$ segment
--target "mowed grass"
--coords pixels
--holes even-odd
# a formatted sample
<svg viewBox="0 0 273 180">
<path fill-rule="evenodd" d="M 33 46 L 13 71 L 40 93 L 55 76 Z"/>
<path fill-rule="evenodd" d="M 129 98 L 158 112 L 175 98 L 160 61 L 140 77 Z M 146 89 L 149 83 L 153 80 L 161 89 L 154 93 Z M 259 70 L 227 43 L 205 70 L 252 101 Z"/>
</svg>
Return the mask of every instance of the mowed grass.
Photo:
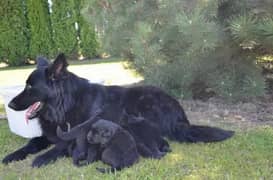
<svg viewBox="0 0 273 180">
<path fill-rule="evenodd" d="M 103 80 L 105 84 L 113 84 L 118 85 L 129 84 L 137 82 L 143 79 L 138 76 L 138 78 L 134 72 L 124 68 L 126 62 L 116 58 L 111 58 L 113 59 L 103 60 L 77 61 L 70 61 L 68 69 L 79 76 L 95 81 L 99 81 Z M 35 66 L 26 66 L 18 68 L 11 67 L 13 68 L 4 68 L 0 69 L 0 87 L 12 85 L 19 85 L 24 84 L 26 80 L 29 75 L 35 68 Z"/>
<path fill-rule="evenodd" d="M 237 130 L 235 136 L 228 140 L 217 143 L 201 143 L 193 144 L 170 142 L 172 152 L 168 154 L 160 160 L 146 159 L 142 159 L 136 164 L 132 166 L 114 174 L 102 174 L 96 171 L 96 167 L 108 167 L 99 161 L 88 166 L 78 168 L 72 165 L 72 158 L 63 158 L 44 167 L 38 168 L 31 168 L 32 160 L 38 155 L 31 155 L 25 160 L 6 165 L 0 164 L 0 180 L 13 179 L 75 179 L 75 180 L 82 179 L 106 180 L 111 179 L 132 180 L 136 179 L 143 180 L 178 179 L 244 179 L 273 179 L 273 129 L 267 126 L 265 127 L 258 127 L 248 130 Z M 69 67 L 70 70 L 83 77 L 92 79 L 103 80 L 107 84 L 130 84 L 138 81 L 142 78 L 136 78 L 132 73 L 122 67 L 123 62 L 118 61 L 104 61 L 103 64 L 94 62 L 90 63 L 77 63 Z M 6 155 L 24 145 L 29 140 L 16 136 L 9 131 L 7 120 L 0 120 L 0 159 L 3 159 Z M 18 68 L 8 68 L 0 71 L 0 86 L 23 84 L 29 73 L 33 70 L 34 66 L 17 69 Z M 3 106 L 0 101 L 0 114 L 3 113 Z"/>
<path fill-rule="evenodd" d="M 25 160 L 6 165 L 0 164 L 0 179 L 76 179 L 96 179 L 100 180 L 115 179 L 126 179 L 130 180 L 137 179 L 141 180 L 178 179 L 259 179 L 273 179 L 273 157 L 272 155 L 273 145 L 272 141 L 273 137 L 273 129 L 269 127 L 261 127 L 245 132 L 239 132 L 232 138 L 223 142 L 215 143 L 201 143 L 193 144 L 170 142 L 173 151 L 160 160 L 146 159 L 142 159 L 136 164 L 132 166 L 114 174 L 102 174 L 96 171 L 96 167 L 108 167 L 101 162 L 97 162 L 80 168 L 73 166 L 71 158 L 63 158 L 56 161 L 56 162 L 40 168 L 31 168 L 31 163 L 35 155 L 31 155 Z M 10 133 L 8 126 L 6 121 L 0 121 L 0 142 L 1 146 L 0 153 L 0 158 L 20 147 L 28 141 Z"/>
</svg>

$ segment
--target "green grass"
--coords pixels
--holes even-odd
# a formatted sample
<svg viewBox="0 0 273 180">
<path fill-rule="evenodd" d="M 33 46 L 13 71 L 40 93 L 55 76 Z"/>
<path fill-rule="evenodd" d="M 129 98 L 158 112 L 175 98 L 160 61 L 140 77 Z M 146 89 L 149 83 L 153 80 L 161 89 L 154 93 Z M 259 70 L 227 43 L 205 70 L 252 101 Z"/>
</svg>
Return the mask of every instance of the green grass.
<svg viewBox="0 0 273 180">
<path fill-rule="evenodd" d="M 7 165 L 0 164 L 0 179 L 76 179 L 107 179 L 126 179 L 130 180 L 135 179 L 143 180 L 148 179 L 154 180 L 165 179 L 251 179 L 273 179 L 273 157 L 272 153 L 273 147 L 273 129 L 269 127 L 260 127 L 249 131 L 238 133 L 232 138 L 226 141 L 218 143 L 203 143 L 191 144 L 171 142 L 172 153 L 167 154 L 162 160 L 142 159 L 136 164 L 115 174 L 102 174 L 96 171 L 95 167 L 107 167 L 103 163 L 97 162 L 85 167 L 78 168 L 73 166 L 70 158 L 62 158 L 53 163 L 41 168 L 31 168 L 31 162 L 36 155 L 31 155 L 25 160 Z M 0 150 L 0 158 L 2 159 L 5 155 L 23 145 L 28 141 L 10 133 L 6 121 L 0 121 L 0 143 L 2 148 Z"/>
<path fill-rule="evenodd" d="M 4 105 L 0 103 L 0 114 L 4 114 L 5 110 L 4 107 Z"/>
<path fill-rule="evenodd" d="M 70 65 L 68 68 L 70 71 L 75 73 L 81 77 L 95 79 L 100 79 L 104 80 L 105 84 L 111 84 L 120 85 L 134 83 L 143 79 L 140 77 L 136 77 L 136 74 L 128 69 L 124 69 L 124 62 L 122 59 L 114 58 L 98 60 L 83 61 L 69 61 Z M 36 67 L 32 65 L 33 66 L 14 67 L 0 68 L 0 88 L 4 86 L 16 85 L 20 85 L 24 84 L 26 80 L 29 75 L 33 70 Z M 1 105 L 1 99 L 0 102 Z"/>
</svg>

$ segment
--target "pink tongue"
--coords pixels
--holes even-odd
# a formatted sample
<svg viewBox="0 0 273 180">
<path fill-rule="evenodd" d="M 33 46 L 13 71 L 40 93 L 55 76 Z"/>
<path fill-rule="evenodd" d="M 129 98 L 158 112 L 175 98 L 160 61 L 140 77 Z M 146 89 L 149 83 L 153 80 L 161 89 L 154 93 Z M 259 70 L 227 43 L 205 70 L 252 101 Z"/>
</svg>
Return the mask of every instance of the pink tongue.
<svg viewBox="0 0 273 180">
<path fill-rule="evenodd" d="M 40 103 L 41 102 L 37 102 L 35 103 L 29 107 L 27 111 L 26 110 L 25 118 L 27 125 L 28 123 L 29 117 L 31 116 L 33 111 L 34 111 L 39 107 Z"/>
</svg>

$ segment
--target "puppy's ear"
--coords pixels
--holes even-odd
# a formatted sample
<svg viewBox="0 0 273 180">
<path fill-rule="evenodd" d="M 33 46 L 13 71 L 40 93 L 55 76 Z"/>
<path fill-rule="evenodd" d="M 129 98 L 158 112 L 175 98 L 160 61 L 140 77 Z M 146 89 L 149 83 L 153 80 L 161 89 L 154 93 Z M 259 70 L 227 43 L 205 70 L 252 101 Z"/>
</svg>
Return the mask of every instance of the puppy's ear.
<svg viewBox="0 0 273 180">
<path fill-rule="evenodd" d="M 50 78 L 55 79 L 61 78 L 67 71 L 67 67 L 68 65 L 65 55 L 62 53 L 57 56 L 57 57 L 53 62 L 51 66 L 50 66 L 48 70 Z"/>
<path fill-rule="evenodd" d="M 42 56 L 39 56 L 36 58 L 37 68 L 38 69 L 42 67 L 48 67 L 49 66 L 49 62 L 46 58 Z"/>
</svg>

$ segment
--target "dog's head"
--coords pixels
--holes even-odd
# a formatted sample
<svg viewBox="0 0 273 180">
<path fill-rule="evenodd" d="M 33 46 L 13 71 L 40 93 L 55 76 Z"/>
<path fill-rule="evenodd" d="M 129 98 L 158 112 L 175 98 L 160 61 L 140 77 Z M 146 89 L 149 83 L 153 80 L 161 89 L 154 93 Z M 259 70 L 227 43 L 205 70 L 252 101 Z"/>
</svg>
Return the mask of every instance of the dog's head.
<svg viewBox="0 0 273 180">
<path fill-rule="evenodd" d="M 27 77 L 26 84 L 24 90 L 15 97 L 10 101 L 8 106 L 12 109 L 17 111 L 24 110 L 28 109 L 26 116 L 27 119 L 32 119 L 38 116 L 39 113 L 43 108 L 45 104 L 50 97 L 52 92 L 52 84 L 57 81 L 65 77 L 68 73 L 67 68 L 68 64 L 64 55 L 65 54 L 59 54 L 55 60 L 51 63 L 46 59 L 42 57 L 37 57 L 37 65 L 36 69 L 32 72 L 28 78 Z"/>
</svg>

